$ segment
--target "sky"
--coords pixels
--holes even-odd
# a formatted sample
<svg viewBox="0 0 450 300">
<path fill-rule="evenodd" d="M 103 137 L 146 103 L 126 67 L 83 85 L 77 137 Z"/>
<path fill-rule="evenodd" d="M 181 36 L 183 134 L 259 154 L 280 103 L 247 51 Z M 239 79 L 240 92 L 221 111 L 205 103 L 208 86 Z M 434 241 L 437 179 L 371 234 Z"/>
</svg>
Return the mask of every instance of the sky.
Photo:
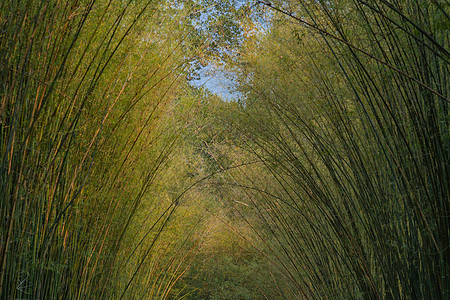
<svg viewBox="0 0 450 300">
<path fill-rule="evenodd" d="M 239 92 L 232 91 L 235 84 L 231 78 L 227 78 L 225 71 L 216 69 L 211 65 L 207 65 L 200 70 L 200 80 L 192 80 L 191 83 L 195 86 L 200 87 L 204 87 L 209 90 L 209 91 L 222 97 L 223 100 L 230 101 L 236 101 L 239 97 Z"/>
</svg>

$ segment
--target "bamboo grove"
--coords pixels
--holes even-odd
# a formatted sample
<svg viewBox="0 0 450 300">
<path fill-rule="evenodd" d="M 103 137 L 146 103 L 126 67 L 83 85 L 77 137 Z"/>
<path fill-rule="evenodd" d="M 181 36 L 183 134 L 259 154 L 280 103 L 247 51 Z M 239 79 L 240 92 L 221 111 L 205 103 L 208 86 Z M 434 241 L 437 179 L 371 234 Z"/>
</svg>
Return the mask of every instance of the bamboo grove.
<svg viewBox="0 0 450 300">
<path fill-rule="evenodd" d="M 161 0 L 30 0 L 0 2 L 1 149 L 0 168 L 1 230 L 0 299 L 446 299 L 450 297 L 449 190 L 450 175 L 449 86 L 449 48 L 450 6 L 446 1 L 404 0 L 165 1 Z M 228 75 L 231 85 L 228 99 L 194 82 L 213 69 Z"/>
</svg>

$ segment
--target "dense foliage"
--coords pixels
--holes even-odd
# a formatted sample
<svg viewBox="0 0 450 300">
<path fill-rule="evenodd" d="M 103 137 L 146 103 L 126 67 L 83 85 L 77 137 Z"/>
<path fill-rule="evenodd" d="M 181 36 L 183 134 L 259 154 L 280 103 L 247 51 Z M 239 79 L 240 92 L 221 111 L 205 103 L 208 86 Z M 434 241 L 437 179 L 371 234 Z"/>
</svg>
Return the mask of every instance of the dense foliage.
<svg viewBox="0 0 450 300">
<path fill-rule="evenodd" d="M 0 299 L 429 299 L 447 299 L 450 295 L 449 195 L 450 165 L 448 31 L 450 26 L 449 5 L 444 1 L 407 0 L 263 1 L 218 1 L 26 0 L 0 3 L 1 125 L 0 156 Z M 214 69 L 229 75 L 234 88 L 227 101 L 191 81 Z"/>
</svg>

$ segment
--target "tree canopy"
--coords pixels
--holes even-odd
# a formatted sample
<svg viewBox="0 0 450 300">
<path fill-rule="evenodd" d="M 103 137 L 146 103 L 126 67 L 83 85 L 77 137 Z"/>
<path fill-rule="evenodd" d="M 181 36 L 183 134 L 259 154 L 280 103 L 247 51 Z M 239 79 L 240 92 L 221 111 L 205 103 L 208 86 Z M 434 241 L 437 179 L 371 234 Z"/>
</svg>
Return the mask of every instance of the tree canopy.
<svg viewBox="0 0 450 300">
<path fill-rule="evenodd" d="M 0 75 L 1 79 L 0 134 L 0 299 L 447 299 L 450 294 L 449 261 L 450 132 L 449 127 L 449 5 L 445 1 L 403 0 L 264 1 L 166 0 L 60 0 L 38 1 L 7 1 L 0 5 Z M 230 78 L 232 98 L 221 98 L 217 88 L 199 86 L 196 82 L 207 70 L 217 70 Z"/>
</svg>

